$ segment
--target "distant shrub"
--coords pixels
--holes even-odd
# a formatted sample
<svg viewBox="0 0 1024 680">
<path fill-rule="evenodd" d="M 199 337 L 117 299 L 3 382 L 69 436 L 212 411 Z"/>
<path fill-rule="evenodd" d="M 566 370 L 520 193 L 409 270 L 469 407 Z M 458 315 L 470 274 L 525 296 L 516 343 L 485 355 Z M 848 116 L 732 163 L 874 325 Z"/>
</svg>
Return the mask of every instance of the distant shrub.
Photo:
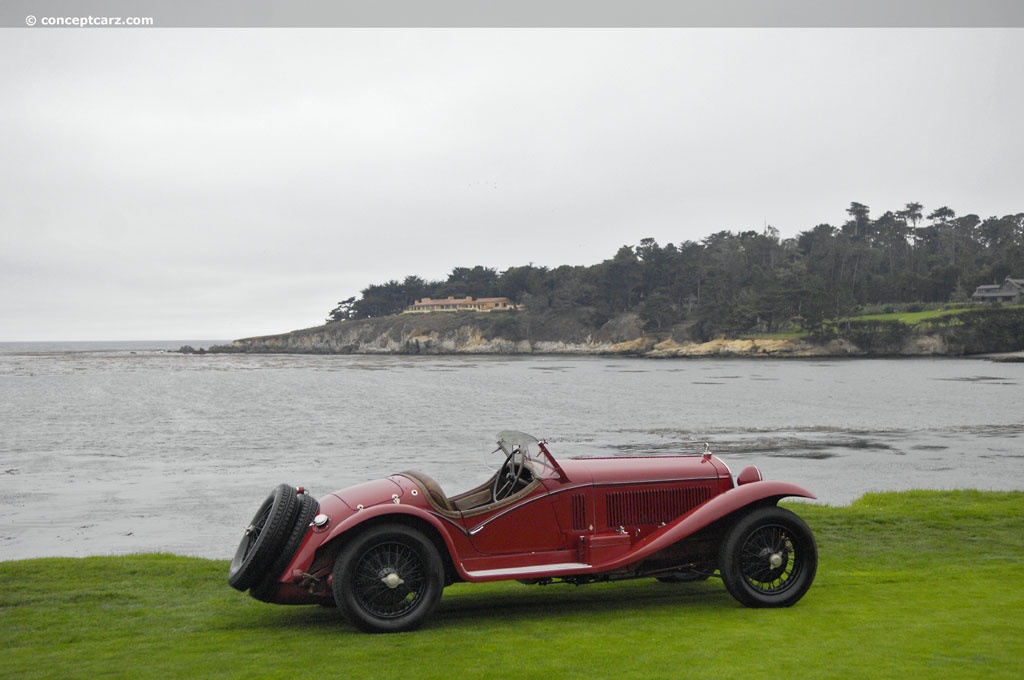
<svg viewBox="0 0 1024 680">
<path fill-rule="evenodd" d="M 957 317 L 959 323 L 948 330 L 947 343 L 964 354 L 1019 351 L 1024 349 L 1024 308 L 1020 307 L 977 309 L 962 312 Z"/>
<path fill-rule="evenodd" d="M 838 330 L 838 335 L 852 343 L 865 352 L 871 354 L 894 354 L 899 353 L 904 344 L 912 333 L 912 328 L 903 323 L 893 320 L 850 320 L 841 325 Z"/>
</svg>

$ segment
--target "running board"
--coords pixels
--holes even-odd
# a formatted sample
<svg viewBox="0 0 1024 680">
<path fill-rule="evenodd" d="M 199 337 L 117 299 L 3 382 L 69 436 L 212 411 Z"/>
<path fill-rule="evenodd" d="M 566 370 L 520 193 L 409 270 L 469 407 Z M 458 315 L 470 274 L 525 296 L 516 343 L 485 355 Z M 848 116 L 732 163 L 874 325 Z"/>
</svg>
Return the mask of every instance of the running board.
<svg viewBox="0 0 1024 680">
<path fill-rule="evenodd" d="M 513 568 L 493 569 L 465 572 L 470 580 L 497 580 L 535 577 L 538 575 L 551 576 L 566 572 L 584 571 L 592 569 L 592 565 L 581 563 L 559 563 Z"/>
</svg>

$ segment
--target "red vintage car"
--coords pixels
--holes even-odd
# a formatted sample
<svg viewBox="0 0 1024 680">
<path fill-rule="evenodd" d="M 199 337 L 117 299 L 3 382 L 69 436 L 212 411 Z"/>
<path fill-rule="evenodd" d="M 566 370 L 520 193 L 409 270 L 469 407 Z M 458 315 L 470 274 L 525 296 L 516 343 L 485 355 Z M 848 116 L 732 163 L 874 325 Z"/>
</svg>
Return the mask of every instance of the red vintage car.
<svg viewBox="0 0 1024 680">
<path fill-rule="evenodd" d="M 423 472 L 408 471 L 343 489 L 316 500 L 302 489 L 282 484 L 262 503 L 246 531 L 229 568 L 229 585 L 267 603 L 337 605 L 358 628 L 372 633 L 414 630 L 432 614 L 445 587 L 453 583 L 516 580 L 529 584 L 582 583 L 649 577 L 667 581 L 703 580 L 718 572 L 731 596 L 748 607 L 787 607 L 798 601 L 813 583 L 818 553 L 812 532 L 796 514 L 775 504 L 783 497 L 815 498 L 807 491 L 791 483 L 764 481 L 757 467 L 747 467 L 734 480 L 726 464 L 706 450 L 703 455 L 555 459 L 545 442 L 520 432 L 502 432 L 496 450 L 505 457 L 496 474 L 479 486 L 451 497 Z"/>
</svg>

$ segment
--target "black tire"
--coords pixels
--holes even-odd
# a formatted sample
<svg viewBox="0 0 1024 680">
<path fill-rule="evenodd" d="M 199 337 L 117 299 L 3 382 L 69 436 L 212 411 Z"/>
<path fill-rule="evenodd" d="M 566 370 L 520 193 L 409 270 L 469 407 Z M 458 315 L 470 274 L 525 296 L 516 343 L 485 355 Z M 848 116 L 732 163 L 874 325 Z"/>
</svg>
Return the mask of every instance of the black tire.
<svg viewBox="0 0 1024 680">
<path fill-rule="evenodd" d="M 338 606 L 354 625 L 365 632 L 386 633 L 412 630 L 423 624 L 436 607 L 444 588 L 444 574 L 442 561 L 435 545 L 419 531 L 403 525 L 380 525 L 369 529 L 353 538 L 340 552 L 332 572 L 334 598 Z"/>
<path fill-rule="evenodd" d="M 817 547 L 811 530 L 796 514 L 782 508 L 769 506 L 756 509 L 741 517 L 729 530 L 721 547 L 719 568 L 726 589 L 737 601 L 748 607 L 788 607 L 800 600 L 810 587 L 814 579 L 817 565 Z"/>
<path fill-rule="evenodd" d="M 286 484 L 281 484 L 264 500 L 247 528 L 230 565 L 228 581 L 231 586 L 239 590 L 244 591 L 257 584 L 265 575 L 269 566 L 285 544 L 299 509 L 299 502 L 296 489 Z"/>
<path fill-rule="evenodd" d="M 294 556 L 308 531 L 312 520 L 319 508 L 318 502 L 311 496 L 307 494 L 298 495 L 299 509 L 290 534 L 278 556 L 259 583 L 251 587 L 249 595 L 261 601 L 270 602 L 277 589 L 278 580 Z"/>
</svg>

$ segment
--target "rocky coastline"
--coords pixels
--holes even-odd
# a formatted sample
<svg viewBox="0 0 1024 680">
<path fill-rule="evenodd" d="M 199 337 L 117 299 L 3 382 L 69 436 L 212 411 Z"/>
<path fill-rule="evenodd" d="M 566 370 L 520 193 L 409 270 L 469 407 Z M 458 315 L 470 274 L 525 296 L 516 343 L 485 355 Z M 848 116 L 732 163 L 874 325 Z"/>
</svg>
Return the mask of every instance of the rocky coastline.
<svg viewBox="0 0 1024 680">
<path fill-rule="evenodd" d="M 630 356 L 657 359 L 713 357 L 813 358 L 817 357 L 944 356 L 1007 353 L 1005 360 L 1013 360 L 1022 352 L 1020 338 L 997 346 L 980 346 L 973 352 L 960 335 L 947 329 L 912 330 L 888 342 L 865 346 L 842 337 L 816 342 L 801 338 L 723 338 L 695 340 L 685 337 L 685 332 L 645 333 L 636 315 L 624 315 L 606 323 L 596 330 L 581 324 L 559 320 L 532 318 L 525 315 L 441 313 L 426 315 L 403 315 L 328 323 L 322 326 L 273 335 L 246 338 L 209 348 L 208 353 L 359 354 L 430 355 L 563 355 Z"/>
</svg>

